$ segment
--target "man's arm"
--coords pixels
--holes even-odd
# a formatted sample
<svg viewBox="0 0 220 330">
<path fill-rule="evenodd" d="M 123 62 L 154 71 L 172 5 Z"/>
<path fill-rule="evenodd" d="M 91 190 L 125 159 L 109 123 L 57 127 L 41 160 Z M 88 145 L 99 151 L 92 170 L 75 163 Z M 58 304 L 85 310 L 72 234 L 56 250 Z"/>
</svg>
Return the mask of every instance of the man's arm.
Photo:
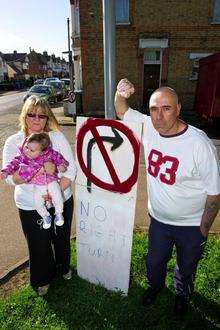
<svg viewBox="0 0 220 330">
<path fill-rule="evenodd" d="M 115 106 L 116 114 L 118 118 L 123 119 L 124 115 L 127 111 L 129 107 L 127 102 L 126 98 L 122 97 L 118 92 L 117 90 L 115 94 L 115 98 L 114 102 Z"/>
<path fill-rule="evenodd" d="M 204 237 L 208 236 L 209 231 L 214 220 L 215 219 L 220 208 L 220 195 L 208 195 L 206 200 L 205 207 L 202 217 L 200 228 L 201 231 Z"/>
<path fill-rule="evenodd" d="M 117 86 L 117 90 L 115 96 L 115 108 L 118 118 L 123 119 L 124 115 L 127 111 L 129 107 L 127 100 L 134 92 L 134 88 L 133 84 L 129 82 L 125 77 L 124 79 L 120 80 Z"/>
</svg>

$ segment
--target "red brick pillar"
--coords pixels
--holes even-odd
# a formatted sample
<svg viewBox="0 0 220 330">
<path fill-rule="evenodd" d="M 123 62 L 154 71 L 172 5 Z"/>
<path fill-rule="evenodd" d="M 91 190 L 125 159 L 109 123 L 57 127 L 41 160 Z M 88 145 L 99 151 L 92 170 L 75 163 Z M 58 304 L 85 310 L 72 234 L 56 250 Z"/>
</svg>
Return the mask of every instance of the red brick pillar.
<svg viewBox="0 0 220 330">
<path fill-rule="evenodd" d="M 161 85 L 165 85 L 167 84 L 168 74 L 169 55 L 169 48 L 164 48 L 162 54 L 162 68 L 161 81 Z"/>
</svg>

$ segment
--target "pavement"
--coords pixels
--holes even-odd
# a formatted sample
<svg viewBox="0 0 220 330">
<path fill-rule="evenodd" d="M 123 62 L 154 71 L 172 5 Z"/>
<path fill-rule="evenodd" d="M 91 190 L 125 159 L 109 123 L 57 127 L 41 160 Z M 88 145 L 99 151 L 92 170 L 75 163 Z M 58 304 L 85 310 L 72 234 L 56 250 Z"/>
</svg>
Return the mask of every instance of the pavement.
<svg viewBox="0 0 220 330">
<path fill-rule="evenodd" d="M 28 89 L 22 89 L 20 90 L 3 91 L 0 91 L 0 98 L 2 96 L 11 95 L 18 94 L 27 90 Z"/>
<path fill-rule="evenodd" d="M 20 222 L 13 198 L 13 188 L 0 181 L 0 229 L 1 227 L 0 236 L 0 281 L 5 279 L 9 275 L 16 269 L 28 260 L 28 253 L 25 239 L 21 229 Z M 136 207 L 135 220 L 135 229 L 148 229 L 149 221 L 147 214 L 147 204 L 146 181 L 143 153 L 143 149 L 141 155 L 141 160 L 139 168 L 138 186 Z M 75 140 L 75 124 L 73 121 L 72 117 L 64 117 L 62 107 L 52 109 L 61 126 L 63 132 L 74 150 Z M 4 134 L 4 140 L 8 136 L 16 132 L 17 114 L 9 114 L 8 120 L 7 135 Z M 220 211 L 211 229 L 211 233 L 215 233 L 220 234 Z M 217 148 L 219 158 L 220 160 L 220 140 L 213 140 Z M 0 118 L 0 127 L 6 126 L 5 125 L 6 116 Z M 72 236 L 75 237 L 75 218 L 74 220 L 72 230 Z"/>
</svg>

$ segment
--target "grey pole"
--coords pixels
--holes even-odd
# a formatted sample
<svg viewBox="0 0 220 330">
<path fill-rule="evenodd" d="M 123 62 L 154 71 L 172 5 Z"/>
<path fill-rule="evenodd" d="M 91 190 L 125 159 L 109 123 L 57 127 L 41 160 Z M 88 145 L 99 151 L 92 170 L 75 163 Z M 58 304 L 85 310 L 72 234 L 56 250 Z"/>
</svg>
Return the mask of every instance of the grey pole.
<svg viewBox="0 0 220 330">
<path fill-rule="evenodd" d="M 114 105 L 115 83 L 115 0 L 103 0 L 103 38 L 104 60 L 104 80 L 105 102 L 105 118 L 110 119 L 114 119 L 115 117 Z"/>
</svg>

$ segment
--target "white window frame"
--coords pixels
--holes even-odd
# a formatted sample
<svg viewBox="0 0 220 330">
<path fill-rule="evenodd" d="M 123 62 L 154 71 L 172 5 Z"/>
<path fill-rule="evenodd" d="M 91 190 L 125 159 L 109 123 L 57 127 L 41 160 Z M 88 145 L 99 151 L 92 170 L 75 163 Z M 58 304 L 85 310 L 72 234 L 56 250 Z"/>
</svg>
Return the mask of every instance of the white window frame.
<svg viewBox="0 0 220 330">
<path fill-rule="evenodd" d="M 139 48 L 143 49 L 144 48 L 150 48 L 154 49 L 159 48 L 167 48 L 168 46 L 168 39 L 154 39 L 149 38 L 145 39 L 139 39 Z"/>
</svg>

